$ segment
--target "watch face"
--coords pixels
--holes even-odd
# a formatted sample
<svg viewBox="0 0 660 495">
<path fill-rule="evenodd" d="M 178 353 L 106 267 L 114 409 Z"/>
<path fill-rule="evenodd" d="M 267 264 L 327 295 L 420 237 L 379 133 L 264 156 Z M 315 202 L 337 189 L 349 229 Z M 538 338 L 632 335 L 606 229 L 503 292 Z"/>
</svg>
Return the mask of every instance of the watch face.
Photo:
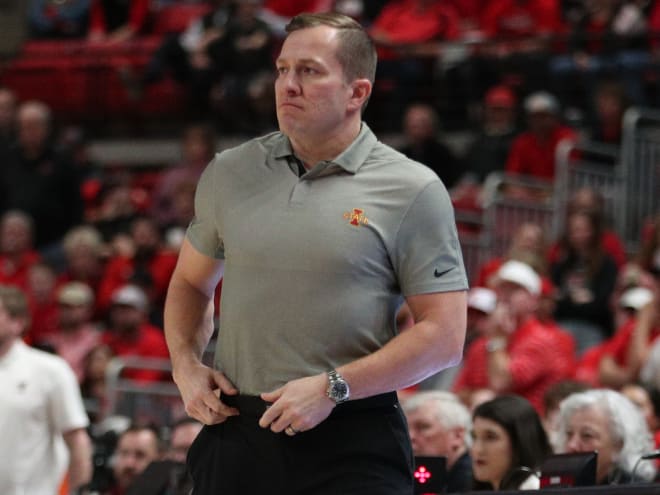
<svg viewBox="0 0 660 495">
<path fill-rule="evenodd" d="M 335 382 L 332 386 L 331 393 L 334 398 L 340 400 L 344 398 L 348 395 L 348 388 L 345 382 Z"/>
</svg>

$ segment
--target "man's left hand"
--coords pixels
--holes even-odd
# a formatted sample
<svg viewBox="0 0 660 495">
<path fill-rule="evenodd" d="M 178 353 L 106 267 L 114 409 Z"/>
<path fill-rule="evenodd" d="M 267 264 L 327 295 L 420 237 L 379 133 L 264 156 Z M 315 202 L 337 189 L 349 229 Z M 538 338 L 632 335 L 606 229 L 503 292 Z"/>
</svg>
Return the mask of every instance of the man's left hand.
<svg viewBox="0 0 660 495">
<path fill-rule="evenodd" d="M 317 375 L 294 380 L 271 392 L 260 394 L 263 400 L 272 404 L 260 419 L 259 424 L 262 428 L 269 428 L 276 433 L 284 431 L 291 436 L 313 428 L 329 416 L 335 404 L 326 394 L 328 382 L 327 375 L 323 373 Z"/>
</svg>

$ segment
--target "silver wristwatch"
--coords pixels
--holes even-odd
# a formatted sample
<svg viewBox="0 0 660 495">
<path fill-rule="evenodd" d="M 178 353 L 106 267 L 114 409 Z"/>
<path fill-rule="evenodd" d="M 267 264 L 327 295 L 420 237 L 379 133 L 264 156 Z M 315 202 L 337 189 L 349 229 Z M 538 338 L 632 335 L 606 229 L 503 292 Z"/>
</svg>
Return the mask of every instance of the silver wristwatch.
<svg viewBox="0 0 660 495">
<path fill-rule="evenodd" d="M 349 385 L 339 373 L 335 370 L 332 370 L 327 373 L 329 384 L 326 393 L 328 397 L 338 404 L 349 400 L 350 392 Z"/>
</svg>

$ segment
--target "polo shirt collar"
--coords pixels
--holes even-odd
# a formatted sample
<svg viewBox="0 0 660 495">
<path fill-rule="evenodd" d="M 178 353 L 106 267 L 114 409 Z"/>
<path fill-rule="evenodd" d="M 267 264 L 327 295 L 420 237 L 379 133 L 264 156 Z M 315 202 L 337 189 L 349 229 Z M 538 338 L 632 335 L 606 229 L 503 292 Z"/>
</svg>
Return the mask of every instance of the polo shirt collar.
<svg viewBox="0 0 660 495">
<path fill-rule="evenodd" d="M 311 176 L 323 175 L 338 167 L 351 174 L 355 174 L 364 163 L 377 142 L 377 138 L 366 123 L 362 122 L 360 132 L 354 141 L 342 152 L 334 160 L 318 162 L 308 173 Z M 284 134 L 280 134 L 280 137 L 273 147 L 272 156 L 277 159 L 295 157 L 291 145 L 290 140 Z"/>
</svg>

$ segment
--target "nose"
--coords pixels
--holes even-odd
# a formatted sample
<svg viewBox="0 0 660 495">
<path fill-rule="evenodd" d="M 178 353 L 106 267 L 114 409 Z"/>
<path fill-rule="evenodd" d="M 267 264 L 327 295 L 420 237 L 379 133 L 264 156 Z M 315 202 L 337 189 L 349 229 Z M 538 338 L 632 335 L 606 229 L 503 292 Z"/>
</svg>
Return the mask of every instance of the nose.
<svg viewBox="0 0 660 495">
<path fill-rule="evenodd" d="M 579 452 L 579 440 L 577 436 L 578 435 L 571 435 L 567 437 L 566 446 L 566 451 L 570 453 L 573 452 Z"/>
<path fill-rule="evenodd" d="M 282 89 L 284 89 L 287 95 L 297 95 L 300 91 L 300 85 L 297 79 L 295 71 L 291 70 L 286 73 L 280 76 L 280 81 Z"/>
</svg>

